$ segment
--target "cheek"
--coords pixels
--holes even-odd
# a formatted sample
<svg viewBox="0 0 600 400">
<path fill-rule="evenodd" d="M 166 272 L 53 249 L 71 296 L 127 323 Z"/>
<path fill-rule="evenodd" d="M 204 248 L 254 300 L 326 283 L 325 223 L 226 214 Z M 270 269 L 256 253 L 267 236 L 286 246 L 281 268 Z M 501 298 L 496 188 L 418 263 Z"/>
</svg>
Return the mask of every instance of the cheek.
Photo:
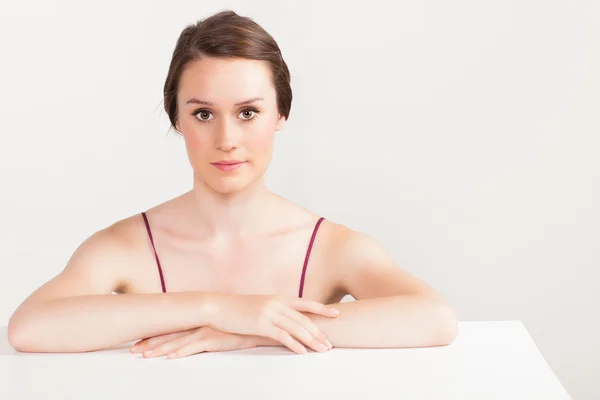
<svg viewBox="0 0 600 400">
<path fill-rule="evenodd" d="M 268 154 L 271 152 L 273 145 L 273 132 L 268 130 L 263 129 L 255 134 L 250 136 L 245 142 L 247 148 L 251 150 L 255 155 Z"/>
<path fill-rule="evenodd" d="M 205 145 L 202 136 L 196 133 L 193 132 L 190 134 L 185 135 L 185 140 L 187 148 L 188 146 L 188 151 L 197 152 L 199 151 L 199 149 L 204 147 Z"/>
<path fill-rule="evenodd" d="M 182 123 L 183 135 L 186 146 L 188 153 L 198 153 L 202 148 L 206 148 L 207 144 L 207 136 L 199 134 L 196 127 L 191 122 Z"/>
</svg>

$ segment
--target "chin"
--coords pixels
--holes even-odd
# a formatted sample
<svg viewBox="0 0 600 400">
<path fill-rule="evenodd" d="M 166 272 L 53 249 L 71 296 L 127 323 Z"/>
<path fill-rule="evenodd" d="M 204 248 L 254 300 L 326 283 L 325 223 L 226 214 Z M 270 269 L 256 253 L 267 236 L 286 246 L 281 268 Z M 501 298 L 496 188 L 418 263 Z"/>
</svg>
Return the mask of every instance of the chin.
<svg viewBox="0 0 600 400">
<path fill-rule="evenodd" d="M 209 187 L 214 191 L 223 195 L 236 193 L 244 190 L 249 185 L 238 182 L 210 182 Z"/>
<path fill-rule="evenodd" d="M 218 176 L 212 174 L 203 182 L 214 191 L 221 194 L 230 194 L 242 191 L 250 187 L 255 180 L 251 179 L 247 175 L 233 176 L 228 177 Z"/>
</svg>

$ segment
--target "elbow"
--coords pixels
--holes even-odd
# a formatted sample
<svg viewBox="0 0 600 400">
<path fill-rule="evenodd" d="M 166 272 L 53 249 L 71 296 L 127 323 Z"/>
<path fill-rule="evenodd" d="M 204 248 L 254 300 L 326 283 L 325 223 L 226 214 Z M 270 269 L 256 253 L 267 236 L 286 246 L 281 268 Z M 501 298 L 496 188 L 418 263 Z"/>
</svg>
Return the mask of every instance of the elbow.
<svg viewBox="0 0 600 400">
<path fill-rule="evenodd" d="M 42 352 L 45 350 L 40 345 L 39 336 L 36 331 L 32 316 L 28 313 L 24 313 L 23 310 L 17 310 L 11 317 L 8 324 L 8 342 L 12 347 L 21 352 Z"/>
<path fill-rule="evenodd" d="M 8 327 L 8 341 L 10 345 L 19 351 L 28 351 L 24 338 L 24 330 L 22 326 L 23 325 L 19 318 L 15 313 L 9 320 Z"/>
<path fill-rule="evenodd" d="M 438 309 L 436 316 L 436 320 L 437 331 L 436 338 L 437 345 L 441 346 L 450 345 L 456 338 L 458 334 L 458 317 L 456 311 L 446 303 L 443 303 Z"/>
</svg>

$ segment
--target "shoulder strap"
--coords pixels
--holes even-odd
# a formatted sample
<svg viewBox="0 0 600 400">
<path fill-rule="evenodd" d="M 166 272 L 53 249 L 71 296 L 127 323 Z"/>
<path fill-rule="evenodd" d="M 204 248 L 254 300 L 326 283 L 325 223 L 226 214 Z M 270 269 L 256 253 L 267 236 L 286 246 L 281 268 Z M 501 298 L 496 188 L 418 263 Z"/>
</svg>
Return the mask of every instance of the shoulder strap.
<svg viewBox="0 0 600 400">
<path fill-rule="evenodd" d="M 154 252 L 155 257 L 158 267 L 161 283 L 163 293 L 166 293 L 166 289 L 162 270 L 158 256 L 155 247 L 147 216 L 145 212 L 141 212 L 142 216 L 143 216 L 148 235 Z"/>
<path fill-rule="evenodd" d="M 310 255 L 315 238 L 319 227 L 322 222 L 325 218 L 321 217 L 317 222 L 313 230 L 308 249 L 306 255 L 303 267 L 300 284 L 299 293 L 298 297 L 302 298 L 306 271 Z"/>
</svg>

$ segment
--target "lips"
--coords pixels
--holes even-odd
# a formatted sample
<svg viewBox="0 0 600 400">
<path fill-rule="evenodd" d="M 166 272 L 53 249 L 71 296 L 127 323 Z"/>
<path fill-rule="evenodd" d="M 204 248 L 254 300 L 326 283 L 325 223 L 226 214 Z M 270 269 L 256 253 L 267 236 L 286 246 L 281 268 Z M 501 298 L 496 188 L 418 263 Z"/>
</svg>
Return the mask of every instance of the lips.
<svg viewBox="0 0 600 400">
<path fill-rule="evenodd" d="M 213 163 L 214 166 L 218 169 L 222 171 L 233 171 L 237 170 L 242 167 L 245 163 L 246 162 L 238 162 L 240 161 L 234 162 L 229 161 L 227 162 L 223 162 Z"/>
<path fill-rule="evenodd" d="M 221 160 L 223 161 L 219 161 L 215 163 L 212 164 L 219 165 L 232 165 L 241 163 L 244 161 L 232 160 Z"/>
</svg>

